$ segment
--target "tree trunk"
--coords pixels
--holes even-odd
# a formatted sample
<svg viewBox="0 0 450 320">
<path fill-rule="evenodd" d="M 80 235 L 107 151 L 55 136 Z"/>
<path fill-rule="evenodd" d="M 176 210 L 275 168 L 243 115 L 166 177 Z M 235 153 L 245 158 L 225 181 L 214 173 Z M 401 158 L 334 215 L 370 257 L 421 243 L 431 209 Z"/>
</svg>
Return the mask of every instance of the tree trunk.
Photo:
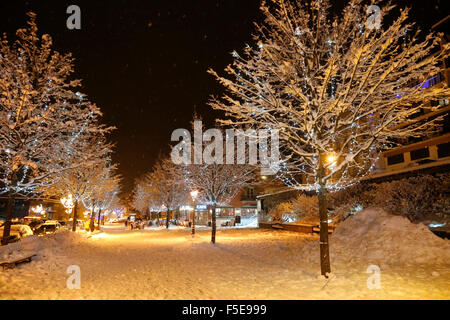
<svg viewBox="0 0 450 320">
<path fill-rule="evenodd" d="M 319 207 L 320 227 L 320 256 L 321 274 L 328 278 L 327 273 L 331 272 L 329 251 L 328 228 L 328 216 L 326 183 L 323 179 L 325 173 L 323 163 L 323 155 L 319 155 L 319 172 L 318 176 L 319 180 L 319 187 L 320 185 L 318 196 Z"/>
<path fill-rule="evenodd" d="M 78 206 L 78 202 L 76 199 L 74 207 L 73 224 L 72 231 L 75 232 L 76 232 L 77 224 L 77 212 Z"/>
<path fill-rule="evenodd" d="M 99 209 L 98 214 L 98 227 L 100 231 L 101 217 L 101 209 Z"/>
<path fill-rule="evenodd" d="M 166 229 L 170 228 L 169 227 L 169 209 L 167 209 L 166 216 Z"/>
<path fill-rule="evenodd" d="M 92 233 L 95 229 L 95 214 L 94 209 L 92 209 L 90 217 L 90 221 L 89 228 Z"/>
<path fill-rule="evenodd" d="M 192 212 L 192 219 L 191 217 L 192 222 L 191 224 L 192 228 L 191 231 L 192 229 L 191 233 L 193 237 L 195 234 L 195 206 L 194 204 L 194 208 Z"/>
<path fill-rule="evenodd" d="M 321 186 L 318 197 L 319 201 L 320 228 L 320 246 L 321 268 L 321 274 L 327 277 L 327 273 L 331 273 L 329 250 L 328 227 L 327 199 L 326 198 L 326 190 L 324 186 Z"/>
<path fill-rule="evenodd" d="M 211 241 L 214 245 L 216 241 L 216 204 L 213 204 L 212 207 L 212 230 Z"/>
<path fill-rule="evenodd" d="M 15 201 L 14 195 L 10 194 L 8 198 L 8 201 L 6 213 L 6 220 L 4 224 L 4 227 L 2 240 L 1 244 L 3 245 L 7 245 L 8 244 L 8 240 L 10 236 L 10 230 L 14 207 Z"/>
</svg>

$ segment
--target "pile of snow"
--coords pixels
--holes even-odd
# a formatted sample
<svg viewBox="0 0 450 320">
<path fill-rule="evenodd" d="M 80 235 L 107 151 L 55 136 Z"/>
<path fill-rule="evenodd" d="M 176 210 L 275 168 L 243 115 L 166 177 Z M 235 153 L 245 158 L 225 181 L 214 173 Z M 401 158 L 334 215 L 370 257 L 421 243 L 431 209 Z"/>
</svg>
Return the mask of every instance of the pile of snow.
<svg viewBox="0 0 450 320">
<path fill-rule="evenodd" d="M 419 264 L 450 263 L 450 241 L 440 238 L 434 234 L 424 224 L 413 224 L 406 217 L 392 215 L 379 208 L 369 208 L 347 219 L 339 225 L 334 233 L 330 238 L 330 252 L 331 262 L 366 262 L 379 265 Z M 304 247 L 304 258 L 314 263 L 319 263 L 319 243 L 315 241 Z"/>
<path fill-rule="evenodd" d="M 11 261 L 19 259 L 30 255 L 35 254 L 39 257 L 50 257 L 54 255 L 63 255 L 65 250 L 80 243 L 85 237 L 83 234 L 66 231 L 62 231 L 51 235 L 41 236 L 37 236 L 35 235 L 23 238 L 21 241 L 9 244 L 9 245 L 0 247 L 0 262 Z"/>
<path fill-rule="evenodd" d="M 257 215 L 255 215 L 251 216 L 241 217 L 241 223 L 236 226 L 236 228 L 258 228 L 258 219 Z"/>
</svg>

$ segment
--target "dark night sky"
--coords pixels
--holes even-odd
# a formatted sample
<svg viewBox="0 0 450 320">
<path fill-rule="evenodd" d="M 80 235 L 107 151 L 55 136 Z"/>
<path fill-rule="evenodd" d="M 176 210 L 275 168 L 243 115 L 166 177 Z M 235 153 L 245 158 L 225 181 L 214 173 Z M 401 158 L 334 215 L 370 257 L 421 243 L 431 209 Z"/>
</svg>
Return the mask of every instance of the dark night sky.
<svg viewBox="0 0 450 320">
<path fill-rule="evenodd" d="M 149 170 L 161 151 L 168 152 L 171 132 L 177 128 L 188 128 L 195 109 L 210 127 L 218 114 L 211 111 L 206 103 L 210 95 L 220 93 L 221 88 L 206 71 L 210 67 L 220 72 L 232 61 L 230 52 L 235 49 L 239 52 L 246 43 L 252 43 L 253 22 L 261 19 L 258 0 L 149 0 L 145 1 L 127 0 L 92 0 L 88 1 L 72 0 L 36 0 L 32 1 L 12 0 L 0 0 L 0 32 L 6 32 L 12 41 L 16 29 L 26 25 L 26 12 L 32 11 L 38 14 L 38 25 L 41 32 L 50 34 L 53 38 L 54 48 L 63 53 L 72 52 L 75 58 L 76 77 L 83 80 L 83 92 L 103 110 L 105 123 L 118 127 L 110 139 L 117 144 L 114 159 L 119 165 L 120 172 L 124 177 L 124 192 L 132 189 L 134 179 Z M 441 6 L 446 1 L 432 0 L 403 1 L 393 1 L 400 5 L 408 2 L 413 9 L 412 14 L 425 31 L 449 12 Z M 80 6 L 82 15 L 82 30 L 67 30 L 66 25 L 66 8 L 73 4 Z M 341 1 L 333 1 L 340 4 L 346 1 Z"/>
</svg>

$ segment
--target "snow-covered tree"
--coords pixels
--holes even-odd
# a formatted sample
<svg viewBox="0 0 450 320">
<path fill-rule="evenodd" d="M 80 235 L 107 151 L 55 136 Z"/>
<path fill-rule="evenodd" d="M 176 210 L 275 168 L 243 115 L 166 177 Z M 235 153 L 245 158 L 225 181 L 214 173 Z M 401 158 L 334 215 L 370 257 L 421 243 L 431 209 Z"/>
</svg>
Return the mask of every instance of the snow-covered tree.
<svg viewBox="0 0 450 320">
<path fill-rule="evenodd" d="M 82 201 L 84 207 L 90 209 L 91 213 L 90 222 L 90 230 L 94 232 L 95 226 L 94 224 L 95 220 L 95 214 L 97 211 L 98 225 L 100 228 L 101 215 L 102 211 L 109 209 L 116 203 L 117 197 L 119 190 L 120 176 L 113 174 L 117 167 L 108 163 L 102 163 L 104 167 L 98 167 L 102 170 L 89 182 L 94 185 L 94 187 L 89 197 L 85 197 Z"/>
<path fill-rule="evenodd" d="M 73 221 L 72 231 L 76 231 L 79 205 L 84 201 L 91 201 L 97 194 L 98 189 L 109 178 L 114 167 L 111 163 L 110 155 L 111 153 L 111 145 L 104 142 L 104 137 L 92 136 L 82 140 L 83 149 L 84 153 L 81 159 L 75 158 L 74 161 L 79 164 L 84 159 L 88 160 L 84 164 L 75 168 L 69 170 L 65 170 L 56 175 L 53 185 L 42 190 L 45 195 L 61 197 L 71 194 L 74 200 Z"/>
<path fill-rule="evenodd" d="M 187 190 L 186 189 L 185 181 L 181 167 L 173 163 L 170 158 L 160 158 L 154 166 L 151 172 L 146 174 L 141 181 L 140 199 L 147 203 L 166 211 L 167 215 L 166 222 L 166 228 L 169 228 L 169 218 L 170 212 L 176 209 L 183 204 L 185 199 Z M 139 206 L 141 204 L 135 203 Z M 141 192 L 147 193 L 146 195 Z"/>
<path fill-rule="evenodd" d="M 135 181 L 135 185 L 132 196 L 132 204 L 133 208 L 144 214 L 151 211 L 154 206 L 155 208 L 155 202 L 152 197 L 152 192 L 151 187 L 148 183 L 144 176 Z"/>
<path fill-rule="evenodd" d="M 74 162 L 72 158 L 82 152 L 76 143 L 80 135 L 102 132 L 108 129 L 96 124 L 101 114 L 100 110 L 75 89 L 80 86 L 80 80 L 70 80 L 73 69 L 73 59 L 70 54 L 63 55 L 52 50 L 52 38 L 46 34 L 39 38 L 34 14 L 30 13 L 28 27 L 17 30 L 17 40 L 11 44 L 4 35 L 0 40 L 0 193 L 9 196 L 3 239 L 5 244 L 9 234 L 14 201 L 17 196 L 30 197 L 39 189 L 52 184 L 56 175 L 67 169 L 78 167 L 81 163 Z"/>
<path fill-rule="evenodd" d="M 426 136 L 436 129 L 436 119 L 431 118 L 426 121 L 416 121 L 413 116 L 423 109 L 434 111 L 435 107 L 430 107 L 430 101 L 448 96 L 450 90 L 444 86 L 437 86 L 427 89 L 425 81 L 440 71 L 439 61 L 448 56 L 449 44 L 444 45 L 443 50 L 438 51 L 439 37 L 433 34 L 421 36 L 408 19 L 409 9 L 395 10 L 394 6 L 376 1 L 351 0 L 339 14 L 333 14 L 328 0 L 297 1 L 293 0 L 272 0 L 260 6 L 266 21 L 257 27 L 255 40 L 258 45 L 254 48 L 247 46 L 242 56 L 234 51 L 235 62 L 226 68 L 227 77 L 218 76 L 214 71 L 210 71 L 228 91 L 223 97 L 212 99 L 211 106 L 215 109 L 225 111 L 227 116 L 221 123 L 228 126 L 255 128 L 275 128 L 280 130 L 280 146 L 285 157 L 283 168 L 285 182 L 293 187 L 317 190 L 319 199 L 321 272 L 325 276 L 331 270 L 329 260 L 326 190 L 348 186 L 369 173 L 377 158 L 379 152 L 400 143 L 398 138 Z"/>
<path fill-rule="evenodd" d="M 200 202 L 211 206 L 212 216 L 212 226 L 211 241 L 214 245 L 216 241 L 216 211 L 217 205 L 225 205 L 235 198 L 242 189 L 254 181 L 254 167 L 248 165 L 228 164 L 193 164 L 183 167 L 186 183 L 190 190 L 199 190 L 198 198 Z"/>
</svg>

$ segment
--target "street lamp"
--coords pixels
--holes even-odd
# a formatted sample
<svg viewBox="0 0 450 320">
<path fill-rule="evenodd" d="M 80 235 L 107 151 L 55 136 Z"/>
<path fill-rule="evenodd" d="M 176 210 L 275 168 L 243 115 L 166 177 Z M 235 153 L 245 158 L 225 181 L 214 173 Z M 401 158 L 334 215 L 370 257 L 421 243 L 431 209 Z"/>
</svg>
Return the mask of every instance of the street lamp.
<svg viewBox="0 0 450 320">
<path fill-rule="evenodd" d="M 327 174 L 331 173 L 334 168 L 336 167 L 338 160 L 338 156 L 335 152 L 331 152 L 325 155 L 325 163 L 327 166 L 325 170 L 326 174 Z M 333 181 L 333 177 L 330 177 L 328 181 L 325 183 L 330 183 Z"/>
<path fill-rule="evenodd" d="M 198 190 L 192 190 L 190 193 L 191 196 L 193 201 L 193 205 L 192 220 L 192 236 L 196 235 L 195 234 L 195 213 L 196 203 L 196 199 L 198 195 Z"/>
<path fill-rule="evenodd" d="M 334 167 L 335 166 L 338 159 L 337 155 L 334 153 L 329 153 L 326 157 L 326 162 L 330 167 Z"/>
</svg>

